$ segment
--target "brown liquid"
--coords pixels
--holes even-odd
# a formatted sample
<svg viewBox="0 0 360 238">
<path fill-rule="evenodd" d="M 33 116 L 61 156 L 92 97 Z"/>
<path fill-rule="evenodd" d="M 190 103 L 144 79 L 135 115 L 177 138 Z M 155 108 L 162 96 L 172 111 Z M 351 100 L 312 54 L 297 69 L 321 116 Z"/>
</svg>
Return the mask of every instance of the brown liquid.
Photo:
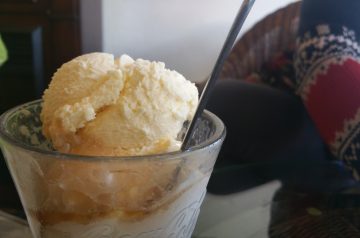
<svg viewBox="0 0 360 238">
<path fill-rule="evenodd" d="M 168 196 L 165 202 L 158 201 L 155 203 L 159 206 L 154 206 L 155 201 L 151 204 L 154 205 L 140 210 L 113 209 L 105 208 L 101 211 L 90 212 L 86 214 L 72 213 L 67 213 L 56 211 L 51 211 L 39 210 L 41 211 L 30 210 L 30 214 L 44 226 L 54 225 L 58 223 L 65 222 L 72 222 L 82 224 L 88 224 L 95 221 L 99 219 L 110 218 L 115 218 L 122 222 L 133 222 L 140 221 L 144 219 L 158 211 L 168 209 L 169 206 L 184 193 L 193 187 L 191 185 L 180 192 Z"/>
</svg>

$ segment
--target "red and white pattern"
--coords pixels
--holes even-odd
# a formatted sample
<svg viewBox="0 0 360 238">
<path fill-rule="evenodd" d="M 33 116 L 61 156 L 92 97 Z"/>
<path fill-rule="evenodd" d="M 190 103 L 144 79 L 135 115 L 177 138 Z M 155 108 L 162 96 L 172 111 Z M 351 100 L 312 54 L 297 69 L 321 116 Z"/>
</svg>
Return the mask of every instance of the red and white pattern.
<svg viewBox="0 0 360 238">
<path fill-rule="evenodd" d="M 320 25 L 312 32 L 306 33 L 303 38 L 298 39 L 298 50 L 296 54 L 295 62 L 297 86 L 297 93 L 301 96 L 308 111 L 323 138 L 337 158 L 343 159 L 347 164 L 353 167 L 357 166 L 360 155 L 360 47 L 355 37 L 355 33 L 347 28 L 325 25 Z M 358 174 L 355 169 L 353 174 L 357 177 Z"/>
</svg>

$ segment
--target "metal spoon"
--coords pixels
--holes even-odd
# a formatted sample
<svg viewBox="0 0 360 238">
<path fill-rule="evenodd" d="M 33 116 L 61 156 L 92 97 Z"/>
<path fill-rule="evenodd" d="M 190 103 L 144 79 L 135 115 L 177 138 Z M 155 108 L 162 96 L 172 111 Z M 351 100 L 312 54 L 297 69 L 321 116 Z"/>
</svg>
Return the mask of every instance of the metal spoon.
<svg viewBox="0 0 360 238">
<path fill-rule="evenodd" d="M 242 27 L 244 22 L 250 11 L 255 1 L 256 0 L 244 0 L 242 3 L 240 8 L 230 30 L 220 53 L 214 66 L 211 74 L 201 94 L 198 106 L 193 118 L 189 124 L 182 142 L 181 150 L 183 151 L 187 150 L 190 146 L 190 141 L 193 135 L 196 124 L 198 119 L 202 114 L 205 108 L 210 95 L 215 85 L 215 83 L 218 78 L 224 63 L 226 59 L 229 55 L 238 34 Z"/>
</svg>

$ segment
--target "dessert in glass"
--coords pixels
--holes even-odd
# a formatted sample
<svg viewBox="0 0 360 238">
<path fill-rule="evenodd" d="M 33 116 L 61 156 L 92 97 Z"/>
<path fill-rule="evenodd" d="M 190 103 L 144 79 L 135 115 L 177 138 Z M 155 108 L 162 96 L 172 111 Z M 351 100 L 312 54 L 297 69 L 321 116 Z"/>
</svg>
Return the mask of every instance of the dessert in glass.
<svg viewBox="0 0 360 238">
<path fill-rule="evenodd" d="M 134 60 L 127 56 L 116 59 L 111 55 L 102 53 L 93 53 L 76 58 L 65 64 L 55 73 L 52 81 L 42 100 L 38 100 L 19 106 L 4 113 L 0 119 L 0 144 L 8 166 L 14 180 L 27 216 L 34 237 L 68 238 L 127 237 L 180 237 L 189 238 L 194 228 L 211 172 L 225 135 L 225 128 L 220 119 L 210 112 L 205 111 L 199 121 L 191 142 L 192 146 L 186 151 L 180 151 L 179 134 L 185 121 L 191 119 L 196 109 L 197 101 L 197 92 L 195 86 L 178 73 L 165 69 L 165 64 L 138 59 Z"/>
</svg>

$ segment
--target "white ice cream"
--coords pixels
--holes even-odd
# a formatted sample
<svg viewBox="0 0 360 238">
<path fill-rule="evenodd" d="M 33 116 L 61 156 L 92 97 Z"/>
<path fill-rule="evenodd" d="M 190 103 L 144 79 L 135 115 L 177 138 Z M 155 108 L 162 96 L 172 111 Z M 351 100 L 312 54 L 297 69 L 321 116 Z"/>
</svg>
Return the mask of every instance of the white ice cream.
<svg viewBox="0 0 360 238">
<path fill-rule="evenodd" d="M 49 87 L 44 94 L 44 102 L 42 114 L 43 130 L 45 136 L 51 139 L 56 149 L 60 151 L 85 155 L 140 155 L 166 152 L 175 150 L 179 148 L 179 143 L 176 138 L 185 121 L 191 119 L 195 112 L 198 101 L 198 91 L 194 84 L 187 80 L 179 73 L 166 69 L 164 63 L 147 61 L 142 59 L 135 60 L 125 55 L 116 60 L 113 55 L 105 53 L 92 53 L 75 58 L 61 66 L 54 75 Z"/>
</svg>

